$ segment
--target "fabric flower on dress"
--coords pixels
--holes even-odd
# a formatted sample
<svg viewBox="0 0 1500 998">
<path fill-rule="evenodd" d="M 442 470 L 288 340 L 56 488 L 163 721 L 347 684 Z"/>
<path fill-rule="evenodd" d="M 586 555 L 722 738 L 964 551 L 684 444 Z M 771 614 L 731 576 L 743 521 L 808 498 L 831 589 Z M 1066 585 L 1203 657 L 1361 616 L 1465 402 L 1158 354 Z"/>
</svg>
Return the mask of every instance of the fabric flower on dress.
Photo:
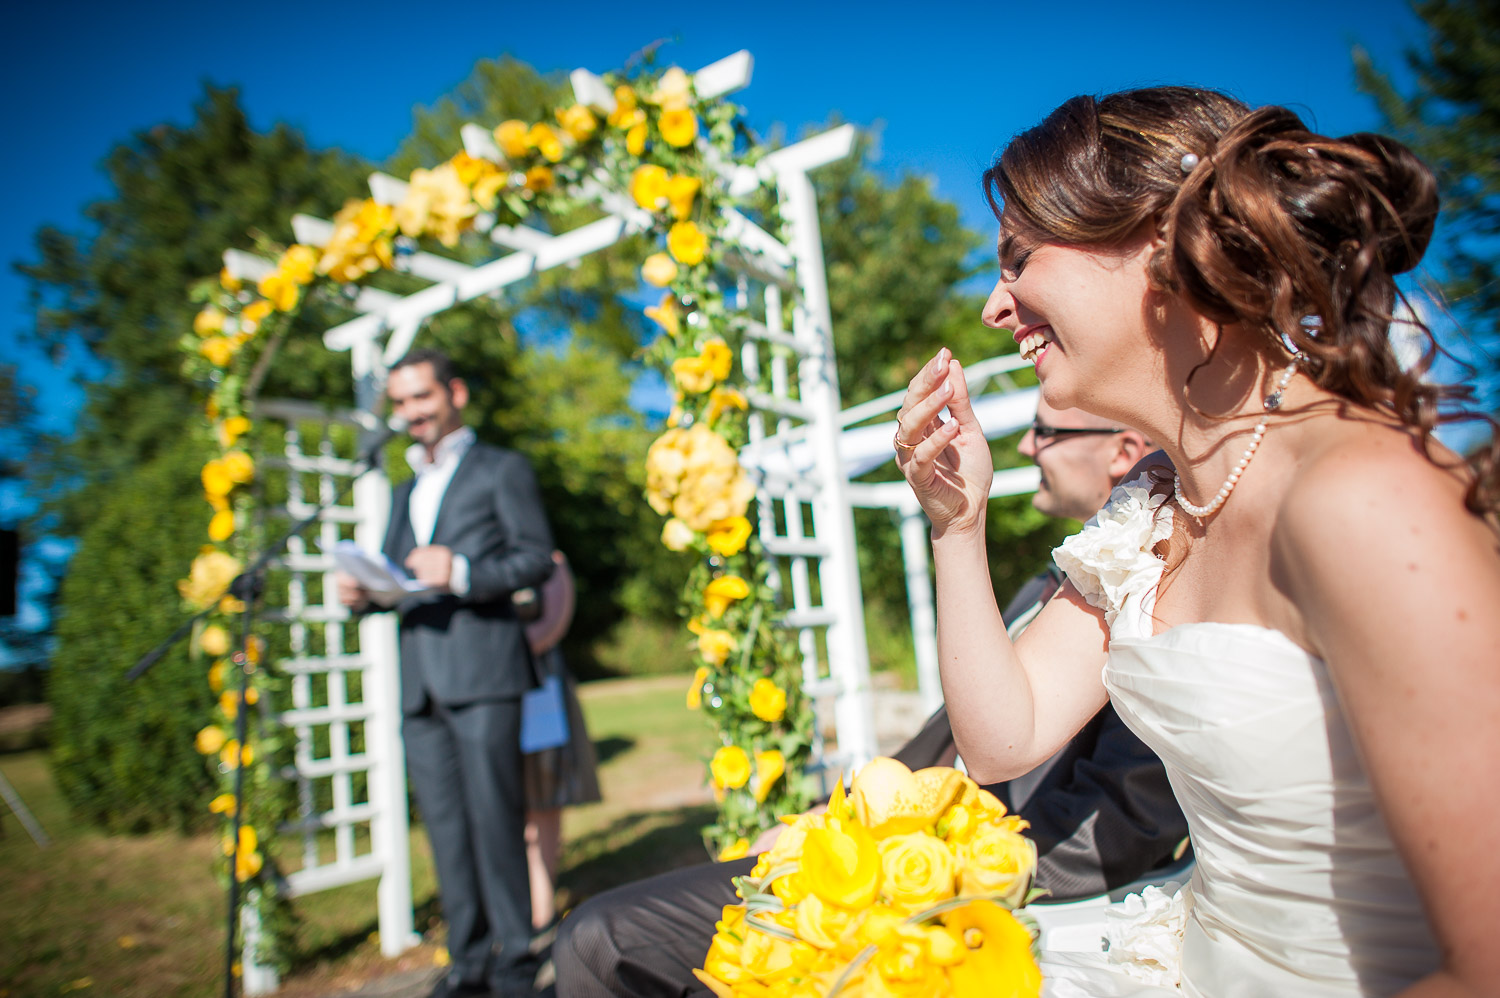
<svg viewBox="0 0 1500 998">
<path fill-rule="evenodd" d="M 1170 988 L 1180 988 L 1183 939 L 1188 912 L 1191 906 L 1191 892 L 1177 883 L 1168 883 L 1165 890 L 1152 885 L 1145 888 L 1142 893 L 1128 895 L 1121 904 L 1106 910 L 1105 936 L 1110 964 L 1118 965 L 1127 975 L 1152 985 Z"/>
<path fill-rule="evenodd" d="M 1091 605 L 1104 610 L 1107 624 L 1114 633 L 1116 620 L 1129 599 L 1143 615 L 1151 612 L 1145 598 L 1153 592 L 1161 577 L 1163 563 L 1152 551 L 1156 544 L 1172 534 L 1171 508 L 1164 506 L 1166 495 L 1152 495 L 1145 474 L 1114 489 L 1106 505 L 1079 532 L 1065 540 L 1053 553 L 1054 561 Z"/>
</svg>

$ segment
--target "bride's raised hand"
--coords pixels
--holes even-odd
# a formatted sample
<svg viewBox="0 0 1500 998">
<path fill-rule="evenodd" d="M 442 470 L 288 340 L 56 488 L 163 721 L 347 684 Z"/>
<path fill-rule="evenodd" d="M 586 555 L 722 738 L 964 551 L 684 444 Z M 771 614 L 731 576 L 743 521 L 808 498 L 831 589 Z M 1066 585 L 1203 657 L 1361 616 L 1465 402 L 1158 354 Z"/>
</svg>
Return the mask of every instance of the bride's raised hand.
<svg viewBox="0 0 1500 998">
<path fill-rule="evenodd" d="M 993 477 L 993 464 L 985 434 L 974 416 L 962 367 L 944 347 L 911 381 L 897 418 L 896 461 L 931 522 L 935 538 L 951 532 L 983 532 L 986 504 Z M 939 421 L 939 414 L 946 406 L 952 418 L 946 422 Z"/>
</svg>

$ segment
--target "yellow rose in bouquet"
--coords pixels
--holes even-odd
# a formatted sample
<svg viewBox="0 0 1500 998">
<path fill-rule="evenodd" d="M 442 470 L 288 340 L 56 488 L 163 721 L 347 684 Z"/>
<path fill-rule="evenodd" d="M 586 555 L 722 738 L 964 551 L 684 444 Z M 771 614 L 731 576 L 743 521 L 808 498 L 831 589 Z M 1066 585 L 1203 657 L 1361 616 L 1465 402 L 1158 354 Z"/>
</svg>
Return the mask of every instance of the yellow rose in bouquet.
<svg viewBox="0 0 1500 998">
<path fill-rule="evenodd" d="M 892 998 L 928 996 L 1031 998 L 1040 994 L 1041 975 L 1033 953 L 1035 932 L 1013 911 L 1031 900 L 1036 847 L 1020 833 L 1027 825 L 961 772 L 943 766 L 913 772 L 893 759 L 876 759 L 857 774 L 847 797 L 838 786 L 825 813 L 782 819 L 789 825 L 748 876 L 735 882 L 743 904 L 726 907 L 698 978 L 722 998 L 753 994 L 776 998 L 841 995 Z"/>
</svg>

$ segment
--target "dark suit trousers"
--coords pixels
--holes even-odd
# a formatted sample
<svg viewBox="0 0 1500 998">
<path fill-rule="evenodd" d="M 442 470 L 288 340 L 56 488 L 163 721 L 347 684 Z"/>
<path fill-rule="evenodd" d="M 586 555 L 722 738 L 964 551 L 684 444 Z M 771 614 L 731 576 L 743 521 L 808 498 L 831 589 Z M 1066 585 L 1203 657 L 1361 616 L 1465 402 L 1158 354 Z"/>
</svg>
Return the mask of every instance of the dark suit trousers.
<svg viewBox="0 0 1500 998">
<path fill-rule="evenodd" d="M 447 706 L 430 701 L 423 713 L 406 715 L 403 726 L 409 776 L 431 842 L 455 976 L 466 983 L 480 985 L 506 981 L 527 958 L 531 927 L 530 895 L 524 836 L 524 794 L 519 743 L 520 705 L 518 697 Z"/>
<path fill-rule="evenodd" d="M 688 867 L 594 895 L 579 911 L 562 919 L 553 950 L 558 998 L 606 998 L 610 996 L 636 996 L 640 998 L 681 998 L 713 994 L 693 976 L 692 968 L 701 967 L 724 906 L 739 903 L 731 878 L 749 874 L 756 862 L 755 856 L 740 860 Z"/>
</svg>

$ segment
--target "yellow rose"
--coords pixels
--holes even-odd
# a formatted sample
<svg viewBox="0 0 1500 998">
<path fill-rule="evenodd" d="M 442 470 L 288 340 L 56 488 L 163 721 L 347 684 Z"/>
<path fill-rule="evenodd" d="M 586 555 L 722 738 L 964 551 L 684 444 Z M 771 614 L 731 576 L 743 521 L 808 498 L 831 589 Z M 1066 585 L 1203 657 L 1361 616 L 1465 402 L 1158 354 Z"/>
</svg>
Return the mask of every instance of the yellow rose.
<svg viewBox="0 0 1500 998">
<path fill-rule="evenodd" d="M 867 993 L 878 998 L 934 998 L 945 995 L 947 982 L 944 967 L 931 959 L 927 931 L 919 926 L 903 926 L 889 936 L 870 961 Z"/>
<path fill-rule="evenodd" d="M 647 257 L 643 264 L 641 271 L 642 277 L 647 283 L 657 287 L 665 287 L 678 275 L 678 268 L 676 264 L 668 254 L 658 252 Z"/>
<path fill-rule="evenodd" d="M 201 729 L 195 737 L 195 749 L 201 754 L 207 755 L 218 752 L 225 744 L 227 737 L 221 728 L 211 725 Z"/>
<path fill-rule="evenodd" d="M 263 866 L 263 859 L 260 852 L 237 853 L 235 866 L 237 878 L 242 881 L 249 880 L 258 874 Z"/>
<path fill-rule="evenodd" d="M 1012 905 L 1019 904 L 1030 885 L 1037 861 L 1035 843 L 1016 832 L 997 824 L 985 824 L 976 830 L 968 842 L 959 848 L 959 892 L 961 896 L 998 895 Z"/>
<path fill-rule="evenodd" d="M 224 766 L 230 769 L 238 768 L 242 761 L 245 766 L 251 765 L 254 760 L 254 749 L 252 745 L 245 745 L 242 753 L 238 740 L 230 739 L 222 747 L 219 754 L 221 762 Z"/>
<path fill-rule="evenodd" d="M 231 361 L 236 351 L 234 343 L 227 338 L 220 336 L 211 336 L 204 339 L 199 345 L 199 353 L 216 367 L 226 367 Z"/>
<path fill-rule="evenodd" d="M 948 978 L 955 998 L 1036 998 L 1041 992 L 1041 973 L 1032 955 L 1030 934 L 1011 913 L 993 902 L 978 900 L 945 913 L 942 919 L 949 932 L 966 950 L 964 958 L 948 969 Z"/>
<path fill-rule="evenodd" d="M 713 522 L 707 534 L 707 543 L 713 551 L 723 557 L 731 557 L 743 550 L 752 532 L 752 527 L 747 517 L 737 516 Z"/>
<path fill-rule="evenodd" d="M 555 163 L 560 161 L 566 152 L 561 138 L 552 127 L 544 123 L 537 123 L 530 128 L 527 134 L 527 143 L 549 161 Z"/>
<path fill-rule="evenodd" d="M 702 688 L 708 677 L 709 669 L 700 665 L 695 672 L 686 696 L 686 707 L 690 710 L 695 710 L 700 708 L 702 700 Z"/>
<path fill-rule="evenodd" d="M 747 931 L 741 949 L 741 958 L 745 971 L 762 983 L 773 984 L 791 975 L 796 969 L 795 951 L 798 946 L 805 946 L 756 929 L 757 921 L 779 922 L 767 912 L 746 918 Z M 795 916 L 790 912 L 782 912 L 788 922 Z"/>
<path fill-rule="evenodd" d="M 963 804 L 954 804 L 937 823 L 937 833 L 950 844 L 961 844 L 966 843 L 979 826 L 979 821 L 973 808 Z"/>
<path fill-rule="evenodd" d="M 785 771 L 785 758 L 782 752 L 773 749 L 757 752 L 755 756 L 756 773 L 755 798 L 758 803 L 764 803 L 774 785 L 780 780 Z"/>
<path fill-rule="evenodd" d="M 694 222 L 690 221 L 677 222 L 670 228 L 667 238 L 668 251 L 678 262 L 691 267 L 703 261 L 709 243 L 706 237 Z"/>
<path fill-rule="evenodd" d="M 522 121 L 513 119 L 502 122 L 494 131 L 495 140 L 506 159 L 515 160 L 526 156 L 530 150 L 528 139 L 528 125 Z"/>
<path fill-rule="evenodd" d="M 215 513 L 211 519 L 207 531 L 210 540 L 217 542 L 222 542 L 233 535 L 235 528 L 235 516 L 231 510 L 223 510 Z"/>
<path fill-rule="evenodd" d="M 226 630 L 221 625 L 213 624 L 204 628 L 199 638 L 199 647 L 206 654 L 212 657 L 218 657 L 227 654 L 230 648 L 230 639 Z"/>
<path fill-rule="evenodd" d="M 229 720 L 233 720 L 236 718 L 239 706 L 239 699 L 237 691 L 230 690 L 226 690 L 221 693 L 218 701 L 221 710 Z"/>
<path fill-rule="evenodd" d="M 220 462 L 225 472 L 235 484 L 247 484 L 254 479 L 254 462 L 250 455 L 241 450 L 231 450 L 222 455 Z"/>
<path fill-rule="evenodd" d="M 825 903 L 817 894 L 809 893 L 798 902 L 796 910 L 796 931 L 800 938 L 819 949 L 832 949 L 836 947 L 857 914 L 837 905 Z"/>
<path fill-rule="evenodd" d="M 555 185 L 555 175 L 553 170 L 547 166 L 538 164 L 527 170 L 525 174 L 525 188 L 538 193 L 544 193 L 553 189 Z"/>
<path fill-rule="evenodd" d="M 673 175 L 667 183 L 666 195 L 672 214 L 677 220 L 684 220 L 690 215 L 694 202 L 702 184 L 699 178 L 683 175 Z"/>
<path fill-rule="evenodd" d="M 730 745 L 719 748 L 711 759 L 710 769 L 715 785 L 733 790 L 742 787 L 748 782 L 751 770 L 749 757 L 743 749 L 737 746 Z"/>
<path fill-rule="evenodd" d="M 597 121 L 589 109 L 581 105 L 575 104 L 570 107 L 556 112 L 556 118 L 564 130 L 577 142 L 587 141 L 597 130 Z"/>
<path fill-rule="evenodd" d="M 212 459 L 204 465 L 200 475 L 201 481 L 205 491 L 209 496 L 227 496 L 233 489 L 235 482 L 221 459 Z"/>
<path fill-rule="evenodd" d="M 642 115 L 642 120 L 628 129 L 626 136 L 626 143 L 627 151 L 633 156 L 640 156 L 645 152 L 648 136 L 648 126 Z"/>
<path fill-rule="evenodd" d="M 704 589 L 704 602 L 710 616 L 715 619 L 721 618 L 731 603 L 744 598 L 750 594 L 749 585 L 740 577 L 733 575 L 723 575 L 711 581 Z"/>
<path fill-rule="evenodd" d="M 914 912 L 955 895 L 956 866 L 953 854 L 943 841 L 923 832 L 915 832 L 883 838 L 879 844 L 882 862 L 883 893 L 893 906 Z"/>
<path fill-rule="evenodd" d="M 234 809 L 235 805 L 235 796 L 231 793 L 222 793 L 213 798 L 209 805 L 209 809 L 212 813 L 227 814 L 231 813 Z"/>
<path fill-rule="evenodd" d="M 747 975 L 740 962 L 743 930 L 733 934 L 723 931 L 715 933 L 704 961 L 704 972 L 713 978 L 731 985 L 746 979 Z"/>
<path fill-rule="evenodd" d="M 787 704 L 787 694 L 775 682 L 767 678 L 759 678 L 754 684 L 748 700 L 752 710 L 758 718 L 769 723 L 777 722 L 784 716 Z"/>
<path fill-rule="evenodd" d="M 356 281 L 381 268 L 391 266 L 394 261 L 392 239 L 395 231 L 394 208 L 368 199 L 348 199 L 334 218 L 334 231 L 325 245 L 317 266 L 318 271 L 342 282 Z"/>
<path fill-rule="evenodd" d="M 635 92 L 630 86 L 622 84 L 616 87 L 614 92 L 615 104 L 615 109 L 608 114 L 607 121 L 610 126 L 618 128 L 625 128 L 634 123 L 634 114 L 637 110 L 638 102 Z"/>
<path fill-rule="evenodd" d="M 314 248 L 300 244 L 293 244 L 283 253 L 276 267 L 300 286 L 311 282 L 316 274 L 318 254 Z"/>
<path fill-rule="evenodd" d="M 724 340 L 718 337 L 713 337 L 704 344 L 701 355 L 716 380 L 722 381 L 728 378 L 732 370 L 733 362 L 733 353 Z"/>
<path fill-rule="evenodd" d="M 681 391 L 687 394 L 700 394 L 708 391 L 714 386 L 714 379 L 708 365 L 702 356 L 681 357 L 673 361 L 671 368 L 676 386 Z"/>
<path fill-rule="evenodd" d="M 221 331 L 224 325 L 224 313 L 217 308 L 209 305 L 196 314 L 193 323 L 194 332 L 200 336 L 205 337 Z"/>
<path fill-rule="evenodd" d="M 651 96 L 651 101 L 664 109 L 680 109 L 688 107 L 691 97 L 691 78 L 679 67 L 670 67 L 659 79 L 656 89 Z"/>
<path fill-rule="evenodd" d="M 704 419 L 709 425 L 713 424 L 722 413 L 732 408 L 743 411 L 748 408 L 748 401 L 742 393 L 732 388 L 715 388 L 710 397 L 709 404 L 705 412 Z"/>
<path fill-rule="evenodd" d="M 644 314 L 671 336 L 675 338 L 679 333 L 680 327 L 680 316 L 677 299 L 671 292 L 666 292 L 657 306 L 645 308 Z"/>
<path fill-rule="evenodd" d="M 740 837 L 719 851 L 716 858 L 718 862 L 726 862 L 743 858 L 749 854 L 750 841 L 744 837 Z"/>
<path fill-rule="evenodd" d="M 673 147 L 681 148 L 691 145 L 698 135 L 698 121 L 696 115 L 690 109 L 663 111 L 658 123 L 658 127 L 664 140 Z"/>
<path fill-rule="evenodd" d="M 730 632 L 718 629 L 701 629 L 697 641 L 697 650 L 704 659 L 715 666 L 722 665 L 729 655 L 738 648 L 738 641 Z"/>
<path fill-rule="evenodd" d="M 672 517 L 664 523 L 661 537 L 662 543 L 672 551 L 684 551 L 692 545 L 696 537 L 696 533 L 688 525 L 678 518 Z"/>
<path fill-rule="evenodd" d="M 222 446 L 226 448 L 232 447 L 236 441 L 250 431 L 252 424 L 248 418 L 241 416 L 234 416 L 226 419 L 218 426 L 218 438 Z"/>
<path fill-rule="evenodd" d="M 272 314 L 273 306 L 271 302 L 263 300 L 259 300 L 249 303 L 242 311 L 242 331 L 244 323 L 249 323 L 251 328 L 246 331 L 251 331 Z"/>
<path fill-rule="evenodd" d="M 662 200 L 666 198 L 668 188 L 669 174 L 664 168 L 654 164 L 646 164 L 637 168 L 632 174 L 629 185 L 631 196 L 641 208 L 654 212 Z"/>
<path fill-rule="evenodd" d="M 801 871 L 809 891 L 824 901 L 852 909 L 865 908 L 873 902 L 880 888 L 881 862 L 878 846 L 868 830 L 856 822 L 829 821 L 824 827 L 809 829 L 803 846 Z"/>
<path fill-rule="evenodd" d="M 214 662 L 208 671 L 207 682 L 213 692 L 218 693 L 224 689 L 224 676 L 226 668 L 226 662 L 221 659 Z"/>
<path fill-rule="evenodd" d="M 276 311 L 289 312 L 296 306 L 299 296 L 299 285 L 277 268 L 264 276 L 257 283 L 257 290 Z"/>
<path fill-rule="evenodd" d="M 177 583 L 178 592 L 184 600 L 199 609 L 208 607 L 222 596 L 241 569 L 241 563 L 229 554 L 215 550 L 211 550 L 197 556 L 191 564 L 188 578 Z"/>
</svg>

